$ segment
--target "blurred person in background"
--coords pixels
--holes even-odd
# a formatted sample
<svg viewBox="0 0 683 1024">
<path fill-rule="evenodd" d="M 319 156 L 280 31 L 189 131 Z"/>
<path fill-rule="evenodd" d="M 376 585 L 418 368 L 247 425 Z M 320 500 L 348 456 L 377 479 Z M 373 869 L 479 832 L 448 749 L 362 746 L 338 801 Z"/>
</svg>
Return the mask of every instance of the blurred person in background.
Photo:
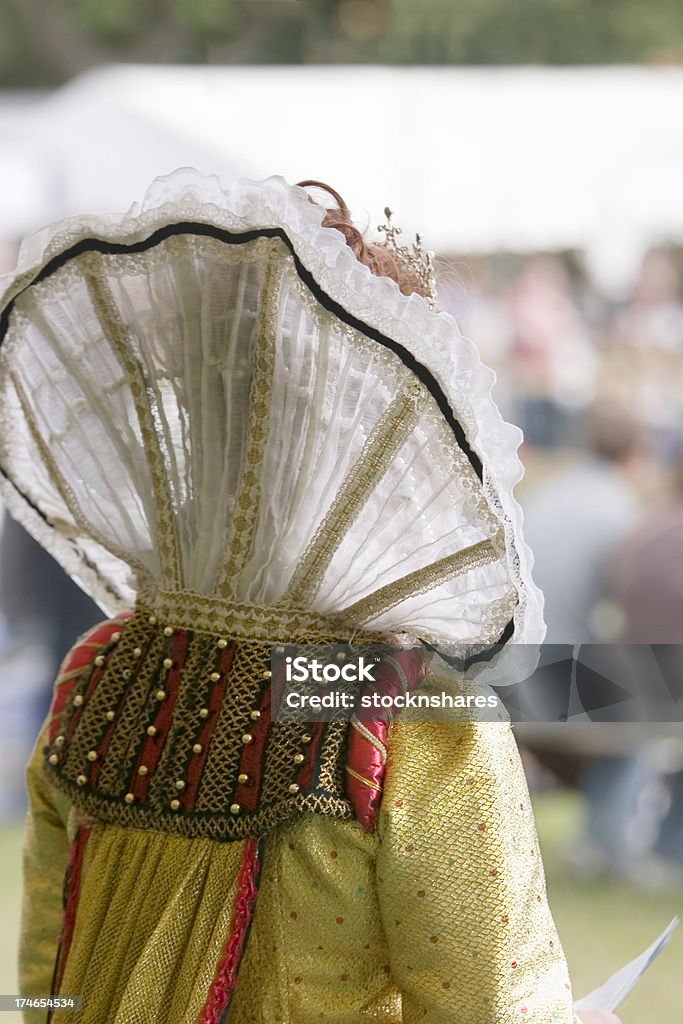
<svg viewBox="0 0 683 1024">
<path fill-rule="evenodd" d="M 642 432 L 635 420 L 612 409 L 596 409 L 588 428 L 588 449 L 578 459 L 529 491 L 524 502 L 526 531 L 534 556 L 534 574 L 545 596 L 546 645 L 571 645 L 577 655 L 579 646 L 614 640 L 611 606 L 606 602 L 608 573 L 616 550 L 637 521 L 641 510 L 635 482 L 641 462 Z M 583 877 L 609 870 L 624 872 L 631 858 L 629 843 L 638 797 L 647 767 L 642 753 L 628 749 L 622 755 L 590 758 L 582 771 L 581 787 L 587 800 L 587 831 L 567 852 L 568 865 Z"/>
<path fill-rule="evenodd" d="M 593 346 L 582 317 L 572 295 L 570 277 L 562 260 L 558 256 L 544 255 L 529 259 L 508 292 L 507 303 L 513 338 L 510 354 L 510 371 L 516 379 L 516 389 L 520 397 L 520 422 L 528 442 L 536 445 L 553 447 L 566 442 L 572 431 L 574 418 L 593 400 L 597 362 Z"/>
<path fill-rule="evenodd" d="M 640 858 L 633 871 L 633 876 L 648 885 L 683 885 L 683 770 L 683 753 L 680 747 L 680 730 L 674 706 L 683 694 L 683 497 L 683 458 L 679 452 L 678 466 L 672 477 L 669 495 L 644 517 L 621 545 L 614 560 L 611 593 L 623 619 L 619 640 L 627 645 L 634 673 L 652 701 L 656 699 L 656 686 L 662 680 L 665 686 L 658 721 L 676 721 L 676 733 L 666 747 L 672 760 L 671 770 L 664 779 L 665 789 L 664 809 L 649 852 Z M 651 676 L 657 671 L 657 684 Z"/>
<path fill-rule="evenodd" d="M 636 484 L 642 451 L 640 427 L 634 420 L 615 411 L 596 409 L 589 423 L 587 450 L 568 466 L 556 472 L 527 492 L 524 502 L 526 532 L 534 555 L 535 576 L 545 597 L 546 643 L 575 645 L 605 640 L 600 619 L 607 571 L 616 548 L 638 520 L 640 505 Z"/>
<path fill-rule="evenodd" d="M 675 461 L 683 424 L 683 309 L 680 274 L 672 253 L 662 249 L 652 249 L 646 254 L 631 298 L 627 304 L 615 313 L 608 335 L 609 349 L 605 383 L 608 388 L 620 388 L 622 401 L 636 404 L 642 419 L 650 428 L 654 447 L 665 462 Z"/>
<path fill-rule="evenodd" d="M 615 322 L 615 333 L 621 343 L 636 348 L 678 353 L 683 352 L 683 307 L 678 269 L 670 253 L 661 249 L 652 249 L 645 255 L 631 301 L 618 315 Z"/>
</svg>

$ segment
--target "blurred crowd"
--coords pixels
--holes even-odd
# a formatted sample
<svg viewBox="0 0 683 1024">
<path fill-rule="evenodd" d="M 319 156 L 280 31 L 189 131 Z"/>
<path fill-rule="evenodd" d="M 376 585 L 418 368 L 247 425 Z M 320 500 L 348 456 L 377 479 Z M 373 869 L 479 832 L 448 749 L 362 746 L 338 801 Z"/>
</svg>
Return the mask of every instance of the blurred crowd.
<svg viewBox="0 0 683 1024">
<path fill-rule="evenodd" d="M 540 761 L 584 790 L 586 827 L 567 851 L 567 865 L 579 878 L 613 873 L 650 888 L 683 884 L 683 731 L 681 725 L 683 666 L 683 331 L 682 252 L 673 248 L 648 251 L 630 293 L 617 299 L 600 295 L 573 254 L 449 261 L 443 301 L 498 373 L 497 400 L 524 431 L 525 483 L 520 496 L 525 512 L 526 536 L 535 556 L 535 578 L 544 593 L 550 664 L 573 665 L 574 685 L 593 688 L 590 717 L 603 723 L 596 727 L 567 726 L 561 733 L 546 724 L 521 727 L 520 734 L 537 759 L 528 762 L 532 779 Z"/>
</svg>

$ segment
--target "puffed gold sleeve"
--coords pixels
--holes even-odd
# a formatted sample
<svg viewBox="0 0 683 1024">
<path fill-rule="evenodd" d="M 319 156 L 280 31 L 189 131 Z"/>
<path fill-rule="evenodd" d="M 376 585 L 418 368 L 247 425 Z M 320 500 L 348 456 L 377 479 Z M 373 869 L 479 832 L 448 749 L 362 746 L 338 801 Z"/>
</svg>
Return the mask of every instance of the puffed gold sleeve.
<svg viewBox="0 0 683 1024">
<path fill-rule="evenodd" d="M 55 962 L 62 922 L 62 893 L 69 852 L 69 840 L 67 826 L 70 804 L 69 799 L 52 786 L 43 768 L 44 739 L 41 735 L 36 745 L 27 772 L 29 807 L 23 857 L 24 880 L 19 960 L 19 983 L 21 995 L 50 995 Z M 43 1010 L 41 1014 L 25 1014 L 25 1021 L 44 1021 L 46 1014 Z"/>
<path fill-rule="evenodd" d="M 444 723 L 399 721 L 391 727 L 389 760 L 379 825 L 378 889 L 383 923 L 390 950 L 392 975 L 402 992 L 404 1024 L 568 1024 L 575 1021 L 566 962 L 547 903 L 545 880 L 525 777 L 509 723 L 460 721 Z"/>
</svg>

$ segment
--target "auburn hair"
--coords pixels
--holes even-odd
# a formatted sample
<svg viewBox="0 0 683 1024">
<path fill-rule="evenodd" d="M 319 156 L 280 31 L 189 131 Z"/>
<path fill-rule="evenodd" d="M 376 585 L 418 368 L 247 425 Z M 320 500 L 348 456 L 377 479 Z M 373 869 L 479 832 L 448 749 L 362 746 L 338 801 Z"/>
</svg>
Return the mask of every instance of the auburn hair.
<svg viewBox="0 0 683 1024">
<path fill-rule="evenodd" d="M 320 189 L 328 193 L 337 205 L 326 208 L 322 223 L 325 227 L 332 228 L 340 232 L 358 260 L 369 268 L 374 275 L 387 277 L 395 281 L 403 294 L 408 295 L 415 293 L 425 296 L 425 292 L 410 265 L 402 260 L 389 249 L 386 244 L 379 242 L 366 242 L 360 230 L 353 224 L 349 208 L 338 192 L 330 186 L 317 180 L 307 180 L 297 183 L 299 187 Z M 310 202 L 317 202 L 313 198 L 309 197 Z"/>
</svg>

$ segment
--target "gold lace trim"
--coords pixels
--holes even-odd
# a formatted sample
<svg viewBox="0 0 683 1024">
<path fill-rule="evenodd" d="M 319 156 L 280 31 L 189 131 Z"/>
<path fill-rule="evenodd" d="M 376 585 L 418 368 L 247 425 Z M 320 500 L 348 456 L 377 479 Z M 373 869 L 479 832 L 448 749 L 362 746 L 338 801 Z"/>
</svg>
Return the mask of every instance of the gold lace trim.
<svg viewBox="0 0 683 1024">
<path fill-rule="evenodd" d="M 215 589 L 216 594 L 227 596 L 235 593 L 238 579 L 251 554 L 258 524 L 261 490 L 261 473 L 270 427 L 269 406 L 272 392 L 276 343 L 276 318 L 274 314 L 283 271 L 282 259 L 278 267 L 272 257 L 266 266 L 260 299 L 252 360 L 253 369 L 250 387 L 248 433 L 241 478 L 222 565 L 218 572 Z"/>
<path fill-rule="evenodd" d="M 294 574 L 283 602 L 299 605 L 304 605 L 312 600 L 321 584 L 325 573 L 342 540 L 362 511 L 371 495 L 391 465 L 396 454 L 409 438 L 419 418 L 416 393 L 403 393 L 393 400 L 371 432 L 353 468 L 341 485 L 333 502 L 304 553 Z"/>
<path fill-rule="evenodd" d="M 175 627 L 227 636 L 253 642 L 303 642 L 303 638 L 322 636 L 343 640 L 358 639 L 377 640 L 378 633 L 359 632 L 355 623 L 346 623 L 341 617 L 324 615 L 307 609 L 276 606 L 261 606 L 186 590 L 180 591 L 158 589 L 150 582 L 145 582 L 138 591 L 138 604 Z"/>
<path fill-rule="evenodd" d="M 492 540 L 483 540 L 460 551 L 436 561 L 425 567 L 410 573 L 383 587 L 338 613 L 340 620 L 362 626 L 381 616 L 392 608 L 406 600 L 428 591 L 467 571 L 496 561 L 500 556 Z"/>
<path fill-rule="evenodd" d="M 153 387 L 146 369 L 141 359 L 136 358 L 126 327 L 120 317 L 110 290 L 105 280 L 105 259 L 99 254 L 91 253 L 82 259 L 85 282 L 98 319 L 107 333 L 107 339 L 127 378 L 137 417 L 156 501 L 157 524 L 149 524 L 158 539 L 162 580 L 179 587 L 181 570 L 175 515 L 166 466 L 156 430 L 152 408 Z"/>
</svg>

